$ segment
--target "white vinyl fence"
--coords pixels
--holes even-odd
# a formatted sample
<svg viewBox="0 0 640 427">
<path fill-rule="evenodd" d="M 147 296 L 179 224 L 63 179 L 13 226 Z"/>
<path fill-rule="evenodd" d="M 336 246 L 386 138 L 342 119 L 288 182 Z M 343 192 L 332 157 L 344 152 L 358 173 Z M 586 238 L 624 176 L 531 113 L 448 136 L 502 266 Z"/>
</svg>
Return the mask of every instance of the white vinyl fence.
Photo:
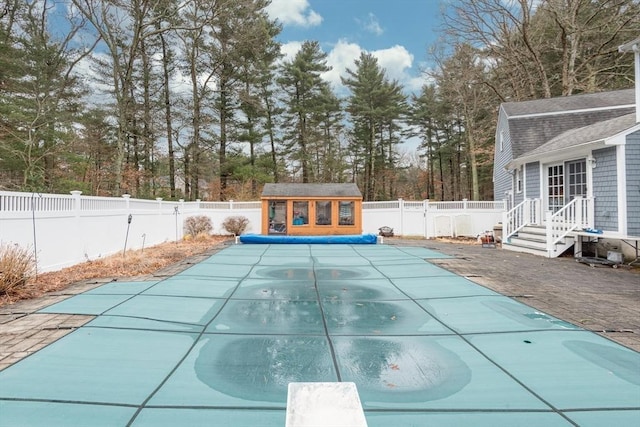
<svg viewBox="0 0 640 427">
<path fill-rule="evenodd" d="M 379 227 L 388 226 L 394 229 L 394 234 L 406 236 L 422 236 L 426 238 L 445 237 L 475 237 L 491 229 L 501 221 L 505 205 L 504 201 L 471 201 L 435 202 L 427 200 L 421 201 L 405 201 L 401 199 L 396 201 L 368 202 L 363 202 L 363 233 L 377 233 Z"/>
<path fill-rule="evenodd" d="M 228 216 L 244 216 L 250 220 L 246 233 L 260 233 L 261 217 L 261 205 L 260 201 L 244 202 L 229 201 L 221 202 L 168 202 L 161 199 L 151 200 L 133 199 L 126 195 L 120 198 L 84 196 L 78 190 L 69 195 L 58 195 L 34 193 L 0 192 L 0 244 L 15 244 L 33 249 L 37 255 L 39 272 L 51 271 L 121 252 L 127 249 L 138 249 L 169 241 L 182 240 L 184 220 L 190 216 L 203 215 L 211 218 L 215 234 L 227 234 L 221 225 Z M 498 223 L 504 210 L 504 202 L 451 202 L 405 201 L 401 199 L 395 201 L 363 203 L 363 232 L 376 234 L 381 226 L 393 227 L 395 235 L 431 237 L 446 236 L 477 236 Z"/>
</svg>

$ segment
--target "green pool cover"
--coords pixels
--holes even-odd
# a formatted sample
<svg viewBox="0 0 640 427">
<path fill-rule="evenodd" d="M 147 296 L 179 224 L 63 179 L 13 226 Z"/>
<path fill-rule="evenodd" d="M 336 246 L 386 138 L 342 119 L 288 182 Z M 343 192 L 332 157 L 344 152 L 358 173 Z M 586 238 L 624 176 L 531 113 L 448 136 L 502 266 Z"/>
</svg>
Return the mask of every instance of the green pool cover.
<svg viewBox="0 0 640 427">
<path fill-rule="evenodd" d="M 443 255 L 426 249 L 378 245 L 284 245 L 234 245 L 177 275 L 161 281 L 109 283 L 46 308 L 40 312 L 96 315 L 94 320 L 52 344 L 0 372 L 0 426 L 154 426 L 284 426 L 288 383 L 295 382 L 355 381 L 369 426 L 617 426 L 640 425 L 640 354 L 487 289 L 428 262 Z"/>
</svg>

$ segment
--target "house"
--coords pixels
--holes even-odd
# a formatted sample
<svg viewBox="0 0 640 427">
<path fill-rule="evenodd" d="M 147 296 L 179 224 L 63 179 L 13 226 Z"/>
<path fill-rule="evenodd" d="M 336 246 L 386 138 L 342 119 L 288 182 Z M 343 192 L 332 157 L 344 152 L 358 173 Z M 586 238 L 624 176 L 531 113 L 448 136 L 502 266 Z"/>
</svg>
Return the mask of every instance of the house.
<svg viewBox="0 0 640 427">
<path fill-rule="evenodd" d="M 635 104 L 640 99 L 639 56 L 640 38 L 619 48 L 621 52 L 634 52 L 636 68 L 636 88 L 630 89 L 520 102 L 507 102 L 500 105 L 495 140 L 494 177 L 494 199 L 507 199 L 510 210 L 503 217 L 503 248 L 555 257 L 575 245 L 574 254 L 579 255 L 583 240 L 618 239 L 617 249 L 629 246 L 636 250 L 640 234 L 640 113 Z"/>
<path fill-rule="evenodd" d="M 264 185 L 261 197 L 262 209 L 262 235 L 296 235 L 300 236 L 327 235 L 347 235 L 362 234 L 362 196 L 356 184 L 335 184 L 313 183 L 309 184 L 287 183 L 269 183 Z"/>
</svg>

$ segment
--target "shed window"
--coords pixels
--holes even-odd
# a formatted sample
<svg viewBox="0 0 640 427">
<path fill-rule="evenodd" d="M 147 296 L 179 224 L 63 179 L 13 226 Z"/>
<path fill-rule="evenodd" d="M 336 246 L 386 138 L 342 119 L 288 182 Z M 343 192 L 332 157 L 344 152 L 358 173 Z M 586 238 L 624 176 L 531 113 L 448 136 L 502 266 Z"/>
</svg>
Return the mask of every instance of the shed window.
<svg viewBox="0 0 640 427">
<path fill-rule="evenodd" d="M 309 218 L 309 201 L 293 201 L 293 214 L 292 225 L 296 226 L 308 224 Z"/>
<path fill-rule="evenodd" d="M 354 221 L 355 203 L 352 201 L 339 201 L 339 225 L 354 225 Z"/>
<path fill-rule="evenodd" d="M 315 225 L 331 225 L 331 201 L 316 201 L 315 208 L 316 218 Z"/>
</svg>

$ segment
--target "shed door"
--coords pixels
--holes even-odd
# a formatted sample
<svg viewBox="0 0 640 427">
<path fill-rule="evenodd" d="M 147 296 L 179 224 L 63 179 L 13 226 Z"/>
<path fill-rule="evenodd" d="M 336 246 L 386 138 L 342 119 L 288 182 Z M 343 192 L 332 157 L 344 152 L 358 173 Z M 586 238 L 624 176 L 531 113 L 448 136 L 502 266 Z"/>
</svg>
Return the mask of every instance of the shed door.
<svg viewBox="0 0 640 427">
<path fill-rule="evenodd" d="M 269 225 L 268 234 L 286 234 L 286 226 L 287 222 L 286 209 L 286 201 L 278 201 L 270 200 L 269 203 Z"/>
</svg>

